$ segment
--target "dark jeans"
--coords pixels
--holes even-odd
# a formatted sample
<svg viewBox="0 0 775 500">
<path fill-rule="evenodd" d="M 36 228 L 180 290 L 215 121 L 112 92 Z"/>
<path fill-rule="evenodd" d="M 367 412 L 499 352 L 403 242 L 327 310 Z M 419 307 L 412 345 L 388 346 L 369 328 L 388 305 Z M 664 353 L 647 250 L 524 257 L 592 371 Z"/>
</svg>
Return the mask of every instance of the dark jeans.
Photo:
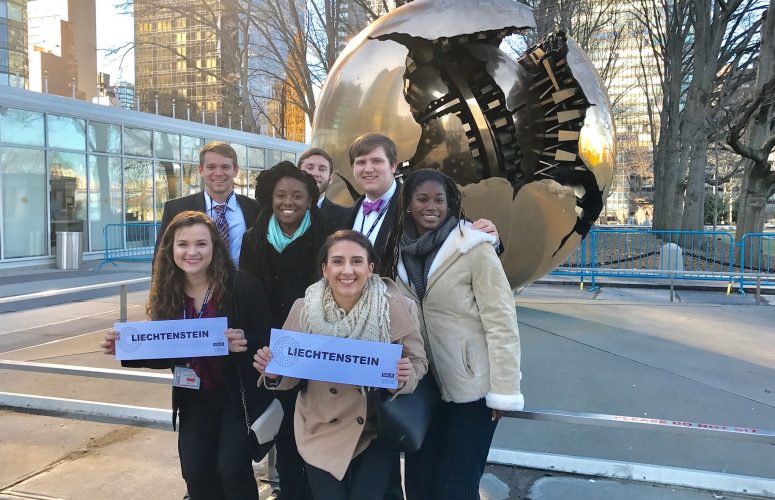
<svg viewBox="0 0 775 500">
<path fill-rule="evenodd" d="M 280 500 L 309 500 L 313 499 L 305 471 L 305 464 L 298 451 L 294 431 L 294 416 L 296 400 L 298 389 L 284 391 L 276 391 L 275 395 L 283 407 L 284 414 L 282 422 L 275 440 L 277 455 L 276 467 L 279 476 L 280 488 Z"/>
<path fill-rule="evenodd" d="M 225 389 L 221 388 L 213 391 L 189 390 L 179 398 L 179 434 L 178 445 L 182 474 L 188 489 L 188 494 L 192 500 L 255 500 L 258 496 L 258 490 L 254 475 L 242 408 L 232 403 Z"/>
<path fill-rule="evenodd" d="M 422 446 L 417 452 L 405 454 L 405 483 L 407 500 L 479 500 L 479 484 L 484 471 L 486 460 L 497 423 L 492 421 L 492 410 L 487 407 L 484 399 L 469 403 L 451 403 L 443 402 L 432 421 Z"/>
<path fill-rule="evenodd" d="M 338 480 L 329 473 L 309 464 L 306 465 L 308 479 L 316 500 L 382 500 L 389 480 L 394 463 L 398 457 L 398 452 L 381 447 L 378 439 L 373 441 L 366 449 L 352 460 L 342 481 Z"/>
</svg>

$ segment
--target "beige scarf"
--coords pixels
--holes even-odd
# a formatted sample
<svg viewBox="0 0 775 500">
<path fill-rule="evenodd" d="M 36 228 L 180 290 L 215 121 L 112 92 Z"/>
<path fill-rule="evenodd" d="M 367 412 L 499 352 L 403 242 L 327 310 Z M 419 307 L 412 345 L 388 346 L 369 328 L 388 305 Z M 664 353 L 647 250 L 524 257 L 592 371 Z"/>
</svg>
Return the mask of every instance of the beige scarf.
<svg viewBox="0 0 775 500">
<path fill-rule="evenodd" d="M 389 308 L 387 288 L 384 282 L 376 274 L 372 274 L 365 285 L 360 298 L 353 308 L 347 313 L 336 304 L 329 282 L 324 278 L 307 288 L 300 319 L 303 331 L 322 335 L 390 343 L 390 329 Z"/>
</svg>

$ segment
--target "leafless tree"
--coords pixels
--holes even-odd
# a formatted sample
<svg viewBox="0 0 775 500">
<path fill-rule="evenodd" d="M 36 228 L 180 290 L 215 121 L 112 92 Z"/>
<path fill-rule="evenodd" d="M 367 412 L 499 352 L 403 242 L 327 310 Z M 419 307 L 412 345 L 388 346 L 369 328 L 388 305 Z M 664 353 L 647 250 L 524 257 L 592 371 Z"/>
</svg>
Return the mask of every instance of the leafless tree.
<svg viewBox="0 0 775 500">
<path fill-rule="evenodd" d="M 775 0 L 770 0 L 768 10 L 762 17 L 761 43 L 758 62 L 756 79 L 753 88 L 751 101 L 731 124 L 728 141 L 733 150 L 745 158 L 736 235 L 736 241 L 740 242 L 744 234 L 763 231 L 765 209 L 768 198 L 775 193 L 775 173 L 772 169 L 769 159 L 775 149 Z"/>
</svg>

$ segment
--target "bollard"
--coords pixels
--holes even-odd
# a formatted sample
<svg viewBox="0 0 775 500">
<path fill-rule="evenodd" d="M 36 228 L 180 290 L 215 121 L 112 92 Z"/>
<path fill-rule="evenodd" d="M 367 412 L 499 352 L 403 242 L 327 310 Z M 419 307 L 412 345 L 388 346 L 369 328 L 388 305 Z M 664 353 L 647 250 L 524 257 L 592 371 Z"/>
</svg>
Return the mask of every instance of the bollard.
<svg viewBox="0 0 775 500">
<path fill-rule="evenodd" d="M 119 322 L 123 323 L 127 321 L 127 285 L 123 284 L 120 287 L 120 315 Z"/>
</svg>

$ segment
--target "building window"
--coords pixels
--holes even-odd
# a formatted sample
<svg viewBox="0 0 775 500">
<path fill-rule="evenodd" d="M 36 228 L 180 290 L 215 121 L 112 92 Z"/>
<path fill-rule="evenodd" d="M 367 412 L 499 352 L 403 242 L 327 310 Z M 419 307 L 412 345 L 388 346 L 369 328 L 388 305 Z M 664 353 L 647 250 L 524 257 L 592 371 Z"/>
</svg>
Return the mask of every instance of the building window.
<svg viewBox="0 0 775 500">
<path fill-rule="evenodd" d="M 3 216 L 2 223 L 2 242 L 0 246 L 4 259 L 46 255 L 46 191 L 45 158 L 44 151 L 19 148 L 0 147 L 0 184 L 2 191 Z"/>
<path fill-rule="evenodd" d="M 4 107 L 0 106 L 0 143 L 6 143 L 35 146 L 44 146 L 44 114 L 25 110 Z"/>
<path fill-rule="evenodd" d="M 128 155 L 151 157 L 152 155 L 152 132 L 148 130 L 128 127 L 124 127 L 124 153 Z"/>
<path fill-rule="evenodd" d="M 180 135 L 176 134 L 154 131 L 154 148 L 156 157 L 165 159 L 176 160 L 180 160 L 180 150 L 181 140 Z"/>
<path fill-rule="evenodd" d="M 86 120 L 63 116 L 54 115 L 48 114 L 48 127 L 47 131 L 49 147 L 85 151 L 86 147 Z"/>
<path fill-rule="evenodd" d="M 120 126 L 116 125 L 98 122 L 90 121 L 88 129 L 88 151 L 118 154 L 121 154 L 121 133 Z"/>
<path fill-rule="evenodd" d="M 87 219 L 87 192 L 86 159 L 85 154 L 57 152 L 51 152 L 48 159 L 49 169 L 51 211 L 51 240 L 52 254 L 54 253 L 55 238 L 56 232 L 64 231 L 73 232 L 86 232 L 85 223 Z M 84 234 L 83 244 L 88 248 L 86 234 Z"/>
<path fill-rule="evenodd" d="M 153 186 L 152 165 L 150 161 L 136 160 L 126 159 L 124 163 L 125 205 L 125 216 L 126 222 L 142 221 L 153 222 Z"/>
<path fill-rule="evenodd" d="M 91 237 L 90 249 L 96 251 L 105 249 L 104 228 L 109 224 L 119 224 L 123 222 L 122 183 L 121 157 L 88 155 L 89 183 L 89 233 Z M 111 241 L 110 248 L 123 248 L 123 241 Z"/>
</svg>

